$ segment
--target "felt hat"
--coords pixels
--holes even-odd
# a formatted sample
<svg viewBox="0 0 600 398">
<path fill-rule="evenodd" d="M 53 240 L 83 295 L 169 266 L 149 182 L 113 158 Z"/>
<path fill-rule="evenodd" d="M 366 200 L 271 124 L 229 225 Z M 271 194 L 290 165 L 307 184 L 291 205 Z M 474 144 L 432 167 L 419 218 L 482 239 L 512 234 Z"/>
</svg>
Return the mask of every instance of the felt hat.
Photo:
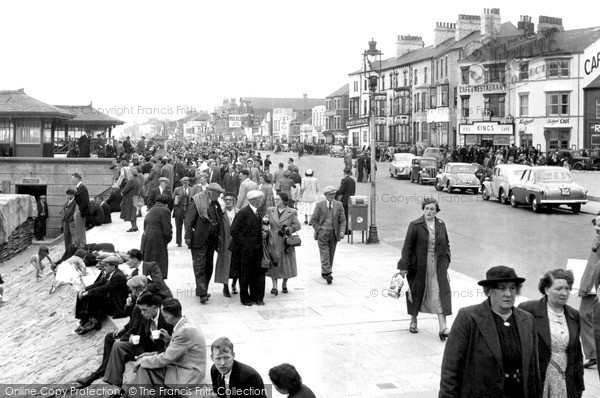
<svg viewBox="0 0 600 398">
<path fill-rule="evenodd" d="M 506 266 L 500 265 L 490 268 L 486 273 L 486 279 L 480 281 L 477 283 L 481 286 L 486 286 L 497 283 L 504 282 L 510 282 L 523 283 L 526 279 L 518 276 L 513 268 Z"/>
</svg>

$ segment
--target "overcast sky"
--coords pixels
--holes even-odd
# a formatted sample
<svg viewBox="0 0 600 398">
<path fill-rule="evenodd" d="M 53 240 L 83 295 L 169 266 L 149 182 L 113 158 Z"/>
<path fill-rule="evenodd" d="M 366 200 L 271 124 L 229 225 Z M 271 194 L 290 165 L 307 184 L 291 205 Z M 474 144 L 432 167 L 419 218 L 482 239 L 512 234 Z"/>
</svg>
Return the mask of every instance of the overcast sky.
<svg viewBox="0 0 600 398">
<path fill-rule="evenodd" d="M 566 30 L 600 25 L 592 3 L 576 0 L 561 2 L 507 0 L 490 4 L 479 1 L 386 1 L 380 0 L 354 1 L 305 0 L 301 1 L 250 0 L 209 1 L 104 1 L 4 1 L 0 3 L 0 39 L 2 51 L 0 66 L 0 89 L 24 89 L 28 95 L 50 104 L 92 104 L 113 115 L 119 110 L 127 110 L 127 115 L 116 116 L 125 121 L 144 120 L 149 117 L 176 119 L 184 116 L 186 106 L 211 111 L 226 97 L 254 96 L 267 97 L 301 97 L 304 92 L 312 98 L 323 98 L 347 82 L 347 74 L 361 67 L 361 55 L 373 36 L 385 58 L 394 56 L 397 35 L 421 35 L 427 45 L 432 44 L 435 22 L 456 22 L 458 13 L 480 15 L 484 8 L 500 8 L 502 22 L 510 21 L 516 25 L 520 15 L 530 15 L 537 26 L 538 15 L 561 17 Z M 155 107 L 164 107 L 163 114 L 151 111 Z"/>
</svg>

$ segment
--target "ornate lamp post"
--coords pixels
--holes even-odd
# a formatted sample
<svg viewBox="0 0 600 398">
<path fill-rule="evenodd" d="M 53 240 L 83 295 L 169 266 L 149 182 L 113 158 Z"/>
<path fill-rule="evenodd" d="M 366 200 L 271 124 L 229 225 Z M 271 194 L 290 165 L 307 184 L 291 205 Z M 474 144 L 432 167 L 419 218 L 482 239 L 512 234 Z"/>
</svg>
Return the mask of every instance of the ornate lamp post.
<svg viewBox="0 0 600 398">
<path fill-rule="evenodd" d="M 381 59 L 382 53 L 376 47 L 377 42 L 372 39 L 369 43 L 369 49 L 363 52 L 363 70 L 369 82 L 369 113 L 370 147 L 371 171 L 370 169 L 371 181 L 370 210 L 370 223 L 367 242 L 369 244 L 377 244 L 379 241 L 376 223 L 376 137 L 375 115 L 376 111 L 375 98 L 375 94 L 377 90 L 381 65 Z"/>
</svg>

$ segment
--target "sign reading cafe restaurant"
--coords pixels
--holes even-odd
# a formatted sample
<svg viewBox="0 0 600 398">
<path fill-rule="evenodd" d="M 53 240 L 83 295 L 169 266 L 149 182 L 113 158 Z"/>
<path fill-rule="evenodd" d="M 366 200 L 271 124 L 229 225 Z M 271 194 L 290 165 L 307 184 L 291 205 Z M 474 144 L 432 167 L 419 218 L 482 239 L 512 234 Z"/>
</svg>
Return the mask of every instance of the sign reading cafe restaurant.
<svg viewBox="0 0 600 398">
<path fill-rule="evenodd" d="M 478 134 L 479 135 L 491 135 L 506 134 L 510 135 L 514 134 L 514 124 L 500 124 L 496 122 L 476 122 L 472 124 L 459 124 L 459 134 L 468 135 Z"/>
</svg>

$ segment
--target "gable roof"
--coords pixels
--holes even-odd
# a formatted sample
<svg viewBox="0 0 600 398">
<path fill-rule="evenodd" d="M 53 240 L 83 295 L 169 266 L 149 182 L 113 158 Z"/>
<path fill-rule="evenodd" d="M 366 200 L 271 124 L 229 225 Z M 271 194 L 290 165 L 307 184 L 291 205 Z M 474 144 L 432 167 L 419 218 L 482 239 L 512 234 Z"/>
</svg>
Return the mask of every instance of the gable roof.
<svg viewBox="0 0 600 398">
<path fill-rule="evenodd" d="M 90 105 L 55 105 L 55 107 L 74 116 L 74 117 L 71 121 L 72 123 L 87 124 L 123 125 L 125 122 L 107 115 L 94 108 Z"/>
<path fill-rule="evenodd" d="M 210 115 L 202 113 L 190 113 L 182 118 L 178 119 L 178 121 L 184 123 L 194 121 L 209 121 L 210 119 Z"/>
<path fill-rule="evenodd" d="M 599 75 L 585 87 L 584 86 L 584 90 L 587 89 L 596 88 L 600 88 L 600 75 Z"/>
<path fill-rule="evenodd" d="M 6 90 L 0 91 L 0 117 L 52 117 L 62 119 L 71 119 L 75 117 L 74 115 L 67 111 L 65 111 L 54 106 L 44 103 L 25 94 L 24 89 L 20 89 L 18 90 Z"/>
<path fill-rule="evenodd" d="M 344 95 L 348 95 L 349 93 L 349 83 L 346 83 L 346 84 L 331 94 L 327 96 L 327 98 L 343 96 Z"/>
<path fill-rule="evenodd" d="M 255 97 L 243 97 L 242 100 L 255 110 L 271 110 L 277 108 L 306 109 L 311 109 L 315 106 L 321 105 L 325 105 L 325 99 L 297 98 L 277 98 Z"/>
</svg>

